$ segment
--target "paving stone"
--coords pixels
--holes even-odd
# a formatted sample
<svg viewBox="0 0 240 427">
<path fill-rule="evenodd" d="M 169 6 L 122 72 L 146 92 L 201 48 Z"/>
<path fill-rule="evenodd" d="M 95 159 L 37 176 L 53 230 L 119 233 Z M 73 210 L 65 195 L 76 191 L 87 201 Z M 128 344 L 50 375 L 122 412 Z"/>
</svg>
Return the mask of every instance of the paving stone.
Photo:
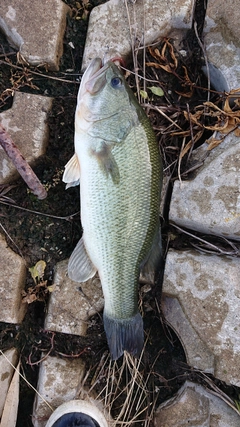
<svg viewBox="0 0 240 427">
<path fill-rule="evenodd" d="M 156 411 L 154 423 L 155 427 L 188 427 L 239 427 L 240 419 L 239 415 L 222 400 L 210 393 L 203 387 L 187 381 L 178 392 L 176 396 L 168 401 L 163 403 Z"/>
<path fill-rule="evenodd" d="M 188 318 L 184 312 L 182 307 L 177 298 L 173 298 L 163 295 L 162 300 L 162 308 L 165 318 L 169 324 L 174 330 L 178 336 L 184 349 L 188 364 L 193 367 L 204 371 L 210 373 L 214 374 L 214 369 L 215 363 L 214 356 L 212 352 L 208 347 L 207 343 L 203 341 L 200 337 L 198 333 L 194 328 Z"/>
<path fill-rule="evenodd" d="M 16 92 L 14 96 L 13 104 L 12 108 L 0 114 L 0 121 L 3 127 L 6 129 L 26 160 L 30 163 L 32 162 L 45 153 L 48 139 L 48 134 L 47 115 L 51 108 L 52 104 L 52 98 L 24 93 Z M 0 182 L 4 183 L 8 182 L 17 176 L 18 174 L 14 166 L 0 145 Z"/>
<path fill-rule="evenodd" d="M 240 264 L 238 258 L 222 257 L 216 255 L 204 254 L 191 250 L 180 252 L 170 250 L 167 255 L 163 287 L 163 293 L 169 297 L 177 298 L 188 322 L 190 323 L 195 332 L 214 356 L 214 372 L 215 377 L 239 387 L 240 383 L 239 373 L 240 369 L 240 361 L 239 357 L 240 349 L 240 295 L 239 288 Z M 183 331 L 184 325 L 179 319 L 179 311 L 173 311 L 169 317 L 167 310 L 166 318 L 183 341 L 185 336 Z M 193 336 L 192 340 L 188 339 L 184 346 L 190 361 L 196 353 Z M 193 365 L 200 368 L 202 361 L 200 357 L 200 366 L 197 365 L 197 358 L 195 357 Z M 193 348 L 190 346 L 193 341 Z"/>
<path fill-rule="evenodd" d="M 169 220 L 179 225 L 190 229 L 221 236 L 232 239 L 240 240 L 240 143 L 240 139 L 232 134 L 226 137 L 224 142 L 210 152 L 209 156 L 193 181 L 175 181 L 172 196 L 169 215 Z M 206 146 L 202 150 L 206 152 Z"/>
<path fill-rule="evenodd" d="M 63 403 L 75 398 L 84 375 L 85 369 L 85 363 L 80 359 L 63 359 L 48 356 L 43 362 L 41 362 L 39 373 L 39 378 L 37 388 L 39 395 L 36 395 L 34 403 L 32 420 L 34 427 L 45 427 L 46 423 L 52 412 L 51 408 L 55 409 Z M 43 399 L 47 401 L 50 407 L 45 403 Z"/>
<path fill-rule="evenodd" d="M 104 303 L 100 279 L 97 276 L 84 283 L 77 283 L 70 280 L 67 275 L 67 268 L 68 260 L 61 261 L 63 262 L 58 263 L 55 270 L 54 281 L 56 288 L 52 293 L 50 297 L 47 313 L 45 320 L 45 329 L 71 334 L 84 335 L 86 334 L 88 319 L 97 312 L 103 309 Z"/>
<path fill-rule="evenodd" d="M 1 389 L 0 396 L 0 418 L 1 418 L 6 398 L 7 394 L 12 378 L 14 372 L 14 368 L 9 364 L 11 363 L 15 366 L 17 365 L 18 355 L 17 349 L 16 348 L 12 348 L 12 349 L 5 351 L 4 354 L 6 358 L 2 355 L 0 355 L 0 391 Z"/>
<path fill-rule="evenodd" d="M 19 50 L 21 54 L 30 64 L 37 65 L 46 63 L 51 70 L 58 70 L 59 66 L 59 62 L 63 52 L 63 37 L 66 25 L 66 16 L 70 9 L 62 0 L 51 0 L 51 2 L 44 0 L 39 1 L 35 0 L 10 0 L 1 2 L 0 21 L 0 27 L 7 37 L 10 44 Z"/>
<path fill-rule="evenodd" d="M 239 0 L 208 0 L 207 9 L 207 17 L 213 20 L 218 27 L 222 32 L 226 39 L 231 43 L 235 43 L 237 47 L 240 47 L 240 38 L 239 15 Z"/>
<path fill-rule="evenodd" d="M 164 0 L 157 2 L 153 0 L 142 0 L 135 2 L 120 0 L 112 0 L 93 9 L 90 15 L 87 37 L 85 47 L 82 68 L 86 68 L 90 60 L 97 56 L 106 59 L 115 56 L 129 57 L 131 54 L 131 40 L 136 41 L 140 46 L 150 44 L 160 37 L 168 36 L 172 29 L 183 28 L 189 28 L 191 25 L 190 19 L 192 3 L 191 0 Z M 130 20 L 131 32 L 129 29 L 129 18 Z M 106 33 L 103 28 L 107 29 L 107 38 Z"/>
<path fill-rule="evenodd" d="M 26 271 L 24 260 L 17 254 L 8 247 L 4 237 L 0 234 L 0 264 L 1 268 L 0 283 L 0 321 L 8 323 L 21 323 L 26 312 L 27 304 L 23 304 L 22 301 L 21 291 L 23 290 L 25 285 Z"/>
<path fill-rule="evenodd" d="M 220 70 L 228 85 L 229 89 L 235 89 L 240 87 L 240 47 L 239 8 L 239 0 L 208 0 L 207 12 L 204 41 L 208 59 L 218 70 Z M 213 74 L 212 78 L 212 82 L 214 86 L 214 80 L 218 80 L 218 76 Z M 216 87 L 217 91 L 222 89 Z"/>
</svg>

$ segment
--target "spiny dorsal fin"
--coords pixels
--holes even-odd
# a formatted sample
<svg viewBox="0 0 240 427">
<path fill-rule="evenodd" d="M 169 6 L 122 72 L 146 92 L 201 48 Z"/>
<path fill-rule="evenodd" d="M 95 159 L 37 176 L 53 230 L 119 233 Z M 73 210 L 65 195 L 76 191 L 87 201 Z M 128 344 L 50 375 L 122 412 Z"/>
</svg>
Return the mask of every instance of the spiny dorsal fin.
<svg viewBox="0 0 240 427">
<path fill-rule="evenodd" d="M 67 183 L 66 188 L 66 189 L 73 186 L 79 185 L 80 181 L 80 166 L 77 155 L 75 153 L 65 166 L 65 170 L 62 178 L 63 182 Z"/>
<path fill-rule="evenodd" d="M 79 241 L 72 254 L 69 260 L 68 267 L 68 274 L 71 280 L 78 282 L 84 282 L 93 277 L 97 270 L 90 259 L 87 253 L 84 242 L 83 236 Z"/>
</svg>

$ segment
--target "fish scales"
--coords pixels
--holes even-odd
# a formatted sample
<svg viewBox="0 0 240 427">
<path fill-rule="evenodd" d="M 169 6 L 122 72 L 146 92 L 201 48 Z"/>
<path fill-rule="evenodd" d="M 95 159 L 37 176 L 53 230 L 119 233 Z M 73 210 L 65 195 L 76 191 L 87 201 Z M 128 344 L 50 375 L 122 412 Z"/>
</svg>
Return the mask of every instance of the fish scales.
<svg viewBox="0 0 240 427">
<path fill-rule="evenodd" d="M 119 167 L 120 179 L 119 184 L 114 184 L 112 180 L 102 175 L 94 158 L 86 165 L 91 171 L 81 200 L 84 207 L 81 211 L 81 216 L 84 227 L 88 231 L 84 240 L 87 251 L 91 255 L 91 259 L 98 271 L 104 292 L 110 296 L 105 302 L 105 313 L 112 317 L 123 318 L 128 318 L 137 313 L 137 285 L 139 268 L 136 264 L 141 252 L 150 219 L 150 196 L 151 189 L 148 184 L 151 178 L 151 168 L 142 167 L 144 163 L 149 162 L 149 152 L 145 142 L 141 143 L 141 138 L 139 137 L 143 129 L 140 125 L 138 129 L 134 129 L 126 139 L 121 147 L 117 146 L 111 151 Z M 139 184 L 136 189 L 136 178 Z M 123 175 L 125 180 L 120 180 Z M 127 289 L 125 283 L 129 283 Z M 133 140 L 133 144 L 128 143 Z M 102 254 L 101 259 L 98 254 Z M 128 159 L 127 165 L 125 159 Z"/>
<path fill-rule="evenodd" d="M 86 280 L 98 271 L 102 286 L 105 300 L 104 311 L 104 325 L 112 358 L 117 359 L 126 350 L 135 355 L 140 352 L 143 344 L 143 330 L 142 319 L 138 311 L 138 281 L 140 269 L 150 250 L 155 236 L 159 234 L 159 223 L 158 214 L 160 198 L 161 167 L 160 158 L 154 134 L 144 113 L 126 84 L 121 73 L 114 63 L 109 63 L 100 69 L 96 59 L 86 72 L 81 83 L 88 90 L 81 89 L 75 119 L 75 150 L 80 166 L 79 172 L 81 201 L 81 218 L 83 229 L 83 238 L 69 260 L 69 276 L 75 280 Z M 111 87 L 107 90 L 114 78 L 121 78 L 124 94 L 124 105 L 117 105 L 121 98 L 114 99 L 115 94 Z M 71 174 L 75 186 L 77 173 L 69 172 L 67 164 L 63 179 L 71 185 Z M 82 267 L 82 251 L 86 252 L 86 263 Z M 159 254 L 159 243 L 157 242 L 155 252 Z M 102 101 L 95 99 L 98 94 L 102 95 Z M 111 109 L 106 103 L 113 101 Z M 89 96 L 91 100 L 82 103 Z"/>
</svg>

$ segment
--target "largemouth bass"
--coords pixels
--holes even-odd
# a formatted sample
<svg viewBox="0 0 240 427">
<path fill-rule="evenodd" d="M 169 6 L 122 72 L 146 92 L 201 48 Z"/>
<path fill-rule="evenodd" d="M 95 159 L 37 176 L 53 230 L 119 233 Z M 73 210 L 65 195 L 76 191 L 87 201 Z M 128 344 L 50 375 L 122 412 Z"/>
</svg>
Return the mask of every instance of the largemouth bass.
<svg viewBox="0 0 240 427">
<path fill-rule="evenodd" d="M 160 192 L 162 174 L 160 157 L 154 134 L 148 119 L 125 80 L 123 75 L 114 62 L 110 61 L 103 65 L 101 59 L 97 58 L 92 61 L 83 75 L 79 91 L 75 116 L 75 154 L 66 166 L 63 178 L 68 187 L 80 184 L 81 219 L 83 230 L 83 235 L 70 258 L 68 266 L 68 275 L 74 281 L 83 282 L 92 277 L 98 271 L 102 286 L 105 301 L 103 318 L 106 335 L 112 359 L 117 360 L 125 350 L 134 355 L 140 355 L 144 342 L 143 321 L 138 309 L 138 283 L 140 268 L 153 270 L 159 261 L 161 253 L 159 214 Z"/>
</svg>

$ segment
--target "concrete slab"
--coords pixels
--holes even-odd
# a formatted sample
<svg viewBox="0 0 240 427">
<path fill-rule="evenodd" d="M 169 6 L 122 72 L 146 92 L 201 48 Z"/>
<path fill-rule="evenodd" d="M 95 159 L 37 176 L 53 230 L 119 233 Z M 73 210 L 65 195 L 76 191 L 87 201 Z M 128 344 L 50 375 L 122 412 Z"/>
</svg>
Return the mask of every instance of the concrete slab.
<svg viewBox="0 0 240 427">
<path fill-rule="evenodd" d="M 104 303 L 100 279 L 97 276 L 84 283 L 77 283 L 70 280 L 67 275 L 67 268 L 68 260 L 65 260 L 57 264 L 54 277 L 54 284 L 56 285 L 56 289 L 51 293 L 47 313 L 45 320 L 45 329 L 71 334 L 84 335 L 86 334 L 87 326 L 87 322 L 90 317 L 99 311 L 103 309 Z"/>
<path fill-rule="evenodd" d="M 201 340 L 214 356 L 214 376 L 222 380 L 239 387 L 240 383 L 239 375 L 240 369 L 240 338 L 239 334 L 240 326 L 240 295 L 239 288 L 240 266 L 238 258 L 222 257 L 215 255 L 202 254 L 192 250 L 181 252 L 170 250 L 167 255 L 164 278 L 163 293 L 169 297 L 177 298 L 179 302 L 187 320 Z M 179 321 L 178 311 L 171 312 L 167 311 L 166 318 L 173 327 L 179 336 L 184 341 L 183 323 Z M 190 361 L 196 353 L 193 334 L 192 338 L 185 341 L 185 350 Z M 201 369 L 202 358 L 198 367 L 196 356 L 193 363 L 197 368 Z"/>
<path fill-rule="evenodd" d="M 216 25 L 222 33 L 224 37 L 230 44 L 232 43 L 236 45 L 236 47 L 240 48 L 240 37 L 239 16 L 239 4 L 238 0 L 208 0 L 207 9 L 207 17 L 215 22 Z"/>
<path fill-rule="evenodd" d="M 153 0 L 141 0 L 136 2 L 121 0 L 110 0 L 104 4 L 94 8 L 91 12 L 82 66 L 83 70 L 87 66 L 91 59 L 97 56 L 106 59 L 116 56 L 131 57 L 131 46 L 133 41 L 139 47 L 150 44 L 160 37 L 164 37 L 169 35 L 172 29 L 183 28 L 189 28 L 191 25 L 190 19 L 191 15 L 192 0 L 164 0 L 157 2 Z M 107 29 L 107 33 L 103 29 Z"/>
<path fill-rule="evenodd" d="M 3 236 L 0 234 L 0 264 L 1 268 L 0 283 L 0 321 L 10 323 L 21 323 L 26 312 L 27 304 L 22 304 L 22 297 L 21 293 L 25 285 L 26 271 L 26 267 L 23 259 L 9 248 Z"/>
<path fill-rule="evenodd" d="M 232 134 L 226 137 L 225 141 L 216 148 L 210 152 L 209 156 L 193 181 L 175 181 L 172 196 L 169 215 L 169 220 L 181 226 L 194 230 L 221 236 L 240 241 L 240 149 L 239 138 Z"/>
<path fill-rule="evenodd" d="M 26 160 L 31 163 L 45 153 L 48 137 L 47 115 L 51 109 L 52 103 L 52 98 L 38 95 L 33 95 L 25 93 L 16 92 L 14 96 L 13 104 L 12 108 L 0 114 L 0 121 L 3 127 L 6 129 Z M 14 166 L 0 145 L 0 183 L 6 183 L 15 178 L 18 174 Z"/>
<path fill-rule="evenodd" d="M 222 78 L 212 68 L 212 74 L 211 78 L 213 86 L 218 90 L 222 91 L 224 90 L 228 91 L 232 89 L 240 88 L 240 31 L 238 23 L 239 23 L 239 5 L 238 0 L 209 0 L 207 7 L 206 23 L 204 31 L 205 32 L 204 43 L 208 59 L 223 75 L 227 84 L 227 88 L 222 88 L 218 87 L 218 80 Z"/>
<path fill-rule="evenodd" d="M 40 365 L 39 378 L 37 388 L 39 395 L 36 395 L 34 403 L 32 420 L 34 427 L 45 427 L 46 423 L 52 412 L 54 410 L 63 403 L 75 398 L 84 375 L 85 369 L 85 363 L 80 359 L 62 359 L 48 356 Z M 44 400 L 50 405 L 49 407 Z"/>
<path fill-rule="evenodd" d="M 18 352 L 16 348 L 11 349 L 4 352 L 5 357 L 2 355 L 0 355 L 0 391 L 1 389 L 0 396 L 0 418 L 1 418 L 6 398 L 7 394 L 12 378 L 14 372 L 14 368 L 11 365 L 11 364 L 15 366 L 17 365 L 18 357 Z"/>
<path fill-rule="evenodd" d="M 238 427 L 240 422 L 240 418 L 238 414 L 221 399 L 213 395 L 204 388 L 203 387 L 187 381 L 178 392 L 174 398 L 160 405 L 156 412 L 154 422 L 155 427 L 183 427 L 187 426 L 202 427 Z"/>
<path fill-rule="evenodd" d="M 187 361 L 188 364 L 193 367 L 204 371 L 210 373 L 214 374 L 215 360 L 213 352 L 209 348 L 207 343 L 203 341 L 196 330 L 195 330 L 190 321 L 184 312 L 182 307 L 177 298 L 173 298 L 163 295 L 162 300 L 162 310 L 166 320 L 176 333 L 178 336 L 184 349 Z"/>
<path fill-rule="evenodd" d="M 63 1 L 59 0 L 42 0 L 39 2 L 35 0 L 12 0 L 10 1 L 1 3 L 0 20 L 0 28 L 6 35 L 10 44 L 19 50 L 22 56 L 32 65 L 42 65 L 47 64 L 50 70 L 58 70 L 59 66 L 59 62 L 63 52 L 63 37 L 66 25 L 66 16 L 70 9 Z"/>
</svg>

